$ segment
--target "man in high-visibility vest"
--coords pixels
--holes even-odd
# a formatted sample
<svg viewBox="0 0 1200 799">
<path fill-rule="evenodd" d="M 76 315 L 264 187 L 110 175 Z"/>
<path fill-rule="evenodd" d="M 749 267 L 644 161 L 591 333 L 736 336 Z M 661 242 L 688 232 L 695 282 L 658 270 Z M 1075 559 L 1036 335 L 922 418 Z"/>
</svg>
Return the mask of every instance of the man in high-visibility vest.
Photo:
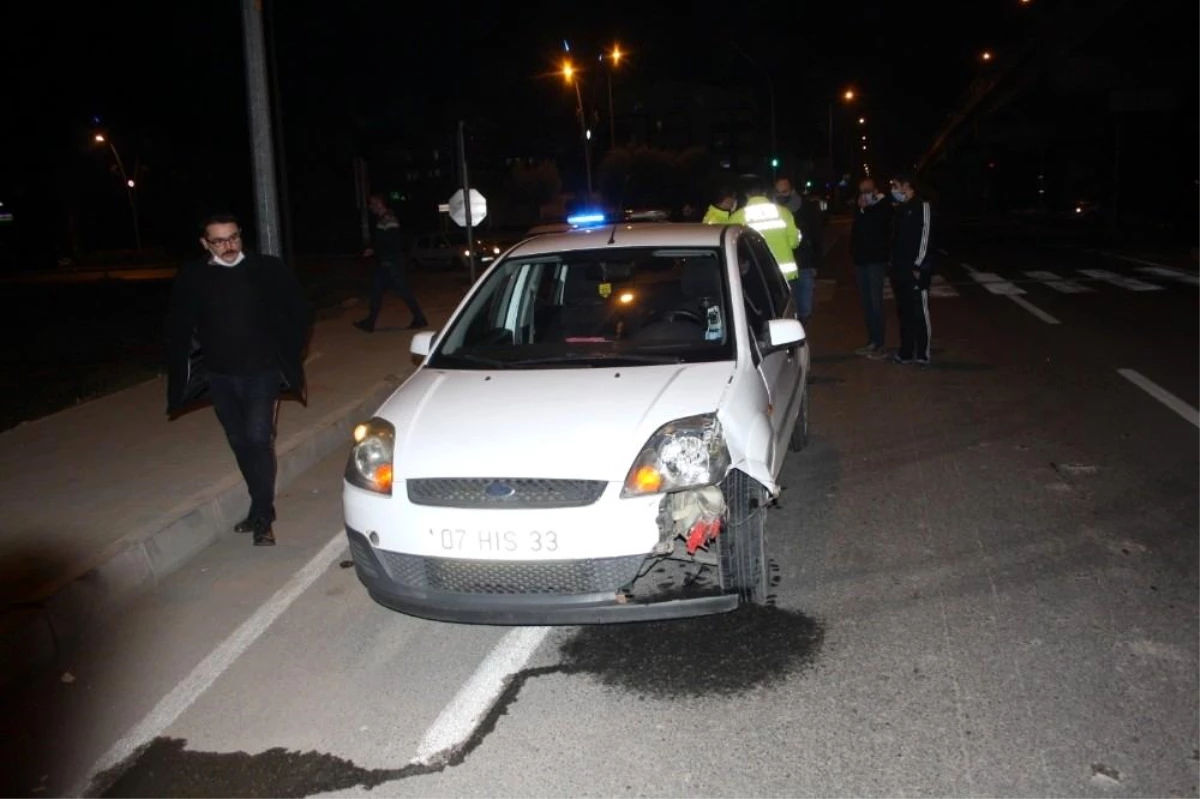
<svg viewBox="0 0 1200 799">
<path fill-rule="evenodd" d="M 767 186 L 761 180 L 748 185 L 746 205 L 731 214 L 730 224 L 741 224 L 754 229 L 762 235 L 779 265 L 784 276 L 791 286 L 794 296 L 797 290 L 796 282 L 800 274 L 793 251 L 799 246 L 800 234 L 792 214 L 788 209 L 773 202 L 768 198 Z"/>
<path fill-rule="evenodd" d="M 702 219 L 703 224 L 727 224 L 736 206 L 737 196 L 735 190 L 724 185 L 718 192 L 715 203 L 710 204 Z"/>
</svg>

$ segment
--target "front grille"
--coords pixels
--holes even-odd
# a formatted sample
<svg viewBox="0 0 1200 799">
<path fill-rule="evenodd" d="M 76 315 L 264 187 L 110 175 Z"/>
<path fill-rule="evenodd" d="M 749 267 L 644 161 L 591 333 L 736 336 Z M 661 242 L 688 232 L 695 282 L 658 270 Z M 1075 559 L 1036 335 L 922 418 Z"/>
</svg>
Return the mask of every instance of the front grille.
<svg viewBox="0 0 1200 799">
<path fill-rule="evenodd" d="M 528 594 L 561 595 L 614 592 L 632 582 L 646 558 L 640 555 L 586 560 L 547 561 L 488 561 L 427 557 L 377 550 L 377 554 L 394 581 L 405 587 L 468 594 Z"/>
<path fill-rule="evenodd" d="M 419 505 L 464 508 L 557 508 L 586 506 L 597 502 L 608 484 L 604 481 L 527 478 L 423 478 L 406 480 L 409 502 Z"/>
</svg>

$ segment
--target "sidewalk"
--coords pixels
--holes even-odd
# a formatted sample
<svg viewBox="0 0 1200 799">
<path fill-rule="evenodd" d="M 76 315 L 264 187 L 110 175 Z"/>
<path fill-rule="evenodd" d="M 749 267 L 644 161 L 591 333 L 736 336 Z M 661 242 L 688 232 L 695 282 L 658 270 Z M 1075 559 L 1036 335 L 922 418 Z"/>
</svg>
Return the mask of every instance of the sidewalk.
<svg viewBox="0 0 1200 799">
<path fill-rule="evenodd" d="M 154 585 L 221 536 L 245 515 L 250 501 L 221 428 L 210 408 L 204 408 L 168 423 L 165 413 L 165 379 L 161 377 L 0 434 L 0 591 L 0 684 L 33 667 L 49 664 L 90 623 L 140 591 Z M 368 336 L 350 325 L 363 314 L 363 304 L 337 310 L 316 323 L 307 364 L 309 406 L 290 401 L 282 403 L 277 444 L 280 488 L 349 441 L 351 425 L 365 417 L 411 372 L 407 308 L 389 295 L 376 332 Z M 416 286 L 433 327 L 442 325 L 468 287 L 465 275 L 423 276 Z M 286 537 L 288 520 L 281 516 L 276 525 L 276 536 Z"/>
</svg>

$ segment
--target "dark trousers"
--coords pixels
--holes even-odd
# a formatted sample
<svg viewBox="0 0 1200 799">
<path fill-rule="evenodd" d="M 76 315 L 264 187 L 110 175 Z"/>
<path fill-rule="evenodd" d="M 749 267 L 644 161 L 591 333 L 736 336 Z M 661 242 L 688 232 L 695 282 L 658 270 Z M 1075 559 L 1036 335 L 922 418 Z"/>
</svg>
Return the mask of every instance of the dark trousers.
<svg viewBox="0 0 1200 799">
<path fill-rule="evenodd" d="M 247 376 L 210 374 L 210 391 L 215 411 L 224 430 L 250 494 L 251 502 L 249 517 L 275 521 L 274 499 L 276 478 L 275 435 L 275 407 L 280 384 L 279 372 L 274 370 Z"/>
<path fill-rule="evenodd" d="M 886 327 L 883 305 L 883 287 L 888 268 L 888 263 L 855 265 L 858 288 L 869 342 L 879 350 L 884 348 Z"/>
<path fill-rule="evenodd" d="M 413 315 L 413 321 L 426 321 L 423 312 L 409 285 L 406 265 L 398 261 L 380 261 L 375 270 L 369 297 L 369 311 L 365 322 L 373 328 L 381 310 L 385 291 L 390 286 L 405 303 Z"/>
<path fill-rule="evenodd" d="M 916 359 L 927 361 L 931 359 L 931 327 L 928 300 L 929 293 L 927 287 L 923 287 L 913 275 L 910 267 L 899 267 L 893 266 L 890 273 L 892 286 L 898 314 L 901 332 L 901 341 L 898 356 L 903 359 Z"/>
</svg>

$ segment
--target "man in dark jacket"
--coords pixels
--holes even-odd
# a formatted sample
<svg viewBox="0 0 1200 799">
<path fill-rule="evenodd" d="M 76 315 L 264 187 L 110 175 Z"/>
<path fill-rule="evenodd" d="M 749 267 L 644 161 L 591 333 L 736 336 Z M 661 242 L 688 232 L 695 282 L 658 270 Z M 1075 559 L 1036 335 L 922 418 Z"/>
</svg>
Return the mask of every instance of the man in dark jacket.
<svg viewBox="0 0 1200 799">
<path fill-rule="evenodd" d="M 359 329 L 369 333 L 373 331 L 382 306 L 384 291 L 390 285 L 410 309 L 413 319 L 408 328 L 417 329 L 427 326 L 427 321 L 419 304 L 409 285 L 402 235 L 399 224 L 383 196 L 377 194 L 371 196 L 368 201 L 369 208 L 377 219 L 372 235 L 372 246 L 363 253 L 364 257 L 376 256 L 377 262 L 369 297 L 368 316 L 353 323 Z"/>
<path fill-rule="evenodd" d="M 931 224 L 931 208 L 929 203 L 917 196 L 915 189 L 915 175 L 901 171 L 891 181 L 891 193 L 896 205 L 891 263 L 891 279 L 901 327 L 901 345 L 893 360 L 898 363 L 906 364 L 914 362 L 927 366 L 931 364 L 931 327 L 928 299 L 933 270 L 930 236 Z"/>
<path fill-rule="evenodd" d="M 879 192 L 873 179 L 868 177 L 859 182 L 860 192 L 851 230 L 851 253 L 855 266 L 857 281 L 868 339 L 867 343 L 855 352 L 873 360 L 881 360 L 887 357 L 885 345 L 885 317 L 883 309 L 883 286 L 888 270 L 892 214 L 892 206 L 889 198 Z"/>
<path fill-rule="evenodd" d="M 282 391 L 306 401 L 303 359 L 311 318 L 308 304 L 296 276 L 276 257 L 243 252 L 239 222 L 231 215 L 216 215 L 206 219 L 200 243 L 208 255 L 182 266 L 172 287 L 167 320 L 167 413 L 172 417 L 201 398 L 210 397 L 248 488 L 251 501 L 248 517 L 234 527 L 237 532 L 252 533 L 254 546 L 274 546 L 276 460 L 274 449 L 277 399 Z"/>
</svg>

